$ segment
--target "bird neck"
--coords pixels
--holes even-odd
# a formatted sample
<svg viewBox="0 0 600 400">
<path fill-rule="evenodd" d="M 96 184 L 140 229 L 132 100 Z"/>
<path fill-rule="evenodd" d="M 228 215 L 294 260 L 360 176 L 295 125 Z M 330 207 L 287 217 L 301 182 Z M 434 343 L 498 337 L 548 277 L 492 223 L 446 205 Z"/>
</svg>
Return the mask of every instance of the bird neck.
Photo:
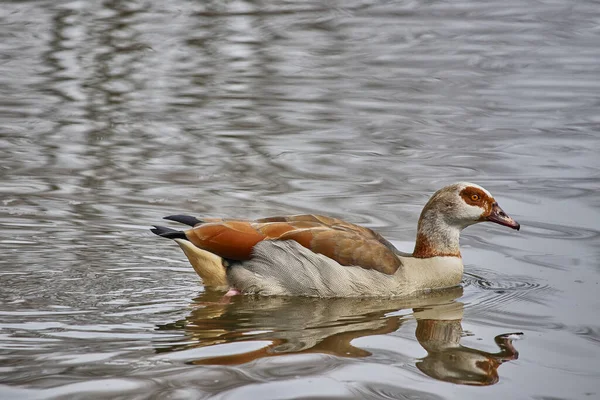
<svg viewBox="0 0 600 400">
<path fill-rule="evenodd" d="M 413 257 L 418 258 L 443 257 L 461 257 L 459 246 L 460 228 L 448 224 L 444 219 L 441 214 L 432 209 L 424 209 L 419 220 L 415 248 L 413 253 Z"/>
</svg>

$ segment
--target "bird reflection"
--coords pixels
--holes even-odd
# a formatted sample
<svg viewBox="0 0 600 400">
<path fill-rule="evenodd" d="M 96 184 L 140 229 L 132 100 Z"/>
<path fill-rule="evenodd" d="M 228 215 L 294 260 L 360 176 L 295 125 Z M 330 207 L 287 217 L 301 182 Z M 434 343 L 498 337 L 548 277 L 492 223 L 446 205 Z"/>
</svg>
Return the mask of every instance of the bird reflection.
<svg viewBox="0 0 600 400">
<path fill-rule="evenodd" d="M 499 379 L 497 368 L 504 362 L 518 358 L 518 353 L 512 344 L 513 338 L 522 335 L 522 333 L 509 333 L 496 336 L 495 341 L 501 351 L 495 353 L 491 353 L 463 346 L 459 343 L 463 333 L 461 323 L 463 312 L 463 304 L 459 302 L 443 304 L 428 308 L 418 308 L 413 310 L 417 321 L 416 338 L 423 348 L 427 351 L 428 355 L 417 361 L 416 365 L 419 370 L 431 377 L 440 380 L 460 384 L 484 386 L 495 384 Z"/>
<path fill-rule="evenodd" d="M 495 339 L 500 351 L 491 353 L 460 345 L 462 331 L 463 304 L 455 300 L 462 295 L 462 288 L 451 288 L 446 290 L 436 291 L 410 299 L 347 298 L 341 299 L 329 299 L 237 296 L 232 298 L 223 298 L 221 293 L 207 292 L 195 299 L 190 315 L 183 320 L 157 326 L 160 331 L 184 330 L 185 336 L 175 343 L 171 340 L 163 345 L 157 344 L 156 352 L 163 353 L 202 348 L 222 344 L 264 341 L 265 345 L 259 349 L 241 353 L 202 357 L 189 363 L 205 365 L 236 365 L 262 358 L 284 355 L 312 353 L 327 354 L 343 357 L 366 357 L 372 355 L 369 351 L 353 346 L 350 342 L 359 337 L 392 333 L 398 330 L 402 324 L 414 318 L 417 322 L 416 337 L 421 346 L 428 352 L 427 356 L 416 361 L 417 368 L 429 376 L 439 380 L 468 385 L 491 385 L 498 381 L 498 368 L 503 362 L 515 359 L 519 356 L 512 344 L 513 334 L 498 335 Z"/>
</svg>

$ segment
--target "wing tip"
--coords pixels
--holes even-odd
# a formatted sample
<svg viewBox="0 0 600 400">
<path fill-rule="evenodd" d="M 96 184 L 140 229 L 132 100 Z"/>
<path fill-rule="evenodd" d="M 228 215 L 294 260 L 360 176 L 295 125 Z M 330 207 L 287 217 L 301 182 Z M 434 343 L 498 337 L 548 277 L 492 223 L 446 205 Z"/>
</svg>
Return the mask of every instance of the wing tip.
<svg viewBox="0 0 600 400">
<path fill-rule="evenodd" d="M 195 217 L 186 215 L 171 215 L 163 218 L 163 219 L 178 222 L 192 227 L 198 224 L 203 223 L 203 221 Z"/>
<path fill-rule="evenodd" d="M 169 228 L 161 226 L 154 226 L 154 228 L 149 230 L 151 230 L 156 235 L 170 239 L 187 239 L 185 232 L 181 231 L 179 231 Z"/>
</svg>

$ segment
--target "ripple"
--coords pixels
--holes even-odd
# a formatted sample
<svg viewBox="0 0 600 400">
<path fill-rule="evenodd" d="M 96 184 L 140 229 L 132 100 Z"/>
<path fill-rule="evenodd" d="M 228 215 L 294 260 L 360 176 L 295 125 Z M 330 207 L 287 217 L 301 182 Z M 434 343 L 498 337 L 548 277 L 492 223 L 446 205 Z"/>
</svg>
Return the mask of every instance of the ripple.
<svg viewBox="0 0 600 400">
<path fill-rule="evenodd" d="M 469 272 L 465 272 L 463 282 L 467 286 L 471 285 L 482 289 L 496 291 L 497 293 L 501 293 L 505 291 L 523 291 L 540 289 L 544 289 L 548 287 L 547 285 L 542 285 L 538 283 L 524 280 L 516 280 L 515 277 L 506 277 L 503 279 L 499 279 L 499 275 L 496 273 L 496 279 L 485 278 L 477 274 Z M 492 276 L 495 274 L 489 271 L 482 271 L 488 276 Z M 521 279 L 525 279 L 523 276 Z"/>
<path fill-rule="evenodd" d="M 112 397 L 127 394 L 131 395 L 144 391 L 146 392 L 155 390 L 156 386 L 154 382 L 137 379 L 121 378 L 114 378 L 110 379 L 91 379 L 84 381 L 55 386 L 47 389 L 38 389 L 10 388 L 0 384 L 0 393 L 10 394 L 7 398 L 87 398 L 96 395 Z"/>
<path fill-rule="evenodd" d="M 340 367 L 343 363 L 335 357 L 326 355 L 313 354 L 309 355 L 296 355 L 287 357 L 283 359 L 274 358 L 267 363 L 262 363 L 256 368 L 255 375 L 263 379 L 276 378 L 290 376 L 306 376 L 315 375 L 313 376 L 323 375 Z M 293 359 L 293 363 L 289 362 Z"/>
<path fill-rule="evenodd" d="M 600 344 L 600 326 L 579 326 L 572 330 L 573 333 L 595 344 Z"/>
<path fill-rule="evenodd" d="M 576 257 L 572 257 L 549 254 L 533 255 L 530 254 L 521 256 L 515 258 L 526 262 L 527 264 L 536 265 L 557 270 L 568 270 L 571 266 L 580 264 L 580 259 Z"/>
<path fill-rule="evenodd" d="M 514 276 L 503 276 L 490 271 L 482 271 L 476 273 L 466 272 L 463 279 L 465 287 L 475 289 L 467 291 L 463 299 L 466 303 L 465 308 L 470 311 L 469 320 L 477 319 L 486 325 L 502 325 L 521 330 L 526 326 L 535 327 L 544 327 L 550 329 L 564 329 L 564 324 L 552 321 L 553 317 L 538 315 L 533 316 L 528 312 L 534 305 L 547 307 L 550 302 L 550 295 L 556 291 L 548 285 L 535 282 L 530 278 Z M 528 303 L 528 306 L 522 305 L 515 306 L 514 303 Z"/>
<path fill-rule="evenodd" d="M 421 391 L 411 388 L 373 382 L 369 382 L 361 385 L 354 385 L 353 391 L 357 398 L 366 399 L 388 399 L 392 400 L 399 399 L 414 400 L 418 399 L 429 400 L 442 400 L 444 397 L 431 393 Z"/>
<path fill-rule="evenodd" d="M 414 363 L 415 332 L 409 309 L 393 304 L 383 310 L 377 304 L 314 301 L 307 305 L 223 304 L 212 298 L 197 306 L 189 305 L 203 288 L 177 246 L 157 242 L 139 229 L 172 213 L 236 217 L 312 212 L 341 216 L 385 231 L 389 240 L 412 240 L 419 211 L 433 191 L 452 181 L 470 180 L 482 183 L 525 220 L 519 237 L 493 228 L 474 228 L 463 235 L 483 265 L 487 256 L 514 275 L 471 269 L 464 280 L 465 321 L 471 331 L 519 331 L 529 326 L 541 335 L 530 335 L 522 350 L 525 362 L 511 364 L 510 383 L 494 386 L 494 397 L 575 397 L 597 387 L 597 378 L 582 378 L 595 364 L 599 333 L 595 322 L 598 273 L 598 136 L 600 88 L 597 3 L 583 0 L 572 8 L 555 1 L 521 2 L 379 2 L 368 0 L 349 2 L 178 2 L 131 2 L 3 2 L 2 21 L 11 32 L 1 40 L 0 87 L 10 95 L 0 97 L 1 157 L 0 164 L 1 226 L 0 345 L 3 350 L 2 381 L 21 388 L 0 387 L 0 397 L 122 397 L 133 398 L 280 397 L 435 398 L 430 392 L 457 398 L 477 397 L 473 391 L 402 373 Z M 264 358 L 233 367 L 187 365 L 193 352 L 162 360 L 156 352 L 172 345 L 175 351 L 227 341 L 256 341 L 280 338 L 278 350 L 311 348 L 316 354 Z M 365 351 L 355 338 L 369 336 Z M 560 375 L 545 367 L 551 359 Z"/>
<path fill-rule="evenodd" d="M 535 221 L 522 220 L 522 224 L 527 227 L 527 233 L 533 236 L 541 238 L 555 239 L 572 240 L 591 239 L 600 237 L 600 231 L 578 227 L 547 223 Z"/>
</svg>

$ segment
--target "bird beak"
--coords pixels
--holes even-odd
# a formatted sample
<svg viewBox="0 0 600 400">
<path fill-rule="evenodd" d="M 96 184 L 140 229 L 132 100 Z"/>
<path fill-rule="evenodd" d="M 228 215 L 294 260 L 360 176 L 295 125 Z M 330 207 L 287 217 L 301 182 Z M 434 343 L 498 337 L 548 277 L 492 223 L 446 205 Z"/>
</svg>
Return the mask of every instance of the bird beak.
<svg viewBox="0 0 600 400">
<path fill-rule="evenodd" d="M 507 215 L 497 203 L 493 203 L 491 212 L 486 218 L 486 220 L 492 222 L 518 230 L 520 229 L 520 224 Z"/>
</svg>

